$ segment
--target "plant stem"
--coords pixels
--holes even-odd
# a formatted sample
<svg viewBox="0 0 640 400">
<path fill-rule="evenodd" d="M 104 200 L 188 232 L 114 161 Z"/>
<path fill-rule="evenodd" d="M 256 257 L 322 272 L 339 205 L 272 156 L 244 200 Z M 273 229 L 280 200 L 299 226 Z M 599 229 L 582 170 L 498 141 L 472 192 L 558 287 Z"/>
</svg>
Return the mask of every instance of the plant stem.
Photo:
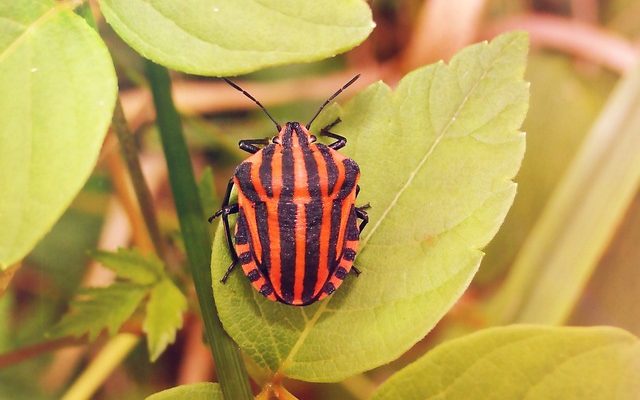
<svg viewBox="0 0 640 400">
<path fill-rule="evenodd" d="M 147 60 L 146 71 L 150 83 L 157 115 L 157 123 L 168 167 L 170 182 L 187 254 L 191 268 L 204 322 L 207 338 L 215 360 L 219 379 L 225 399 L 241 400 L 253 398 L 249 385 L 245 367 L 235 344 L 223 329 L 215 307 L 210 270 L 211 248 L 211 238 L 206 225 L 206 221 L 198 193 L 190 158 L 182 130 L 181 122 L 171 96 L 171 82 L 167 69 Z"/>
<path fill-rule="evenodd" d="M 133 349 L 140 340 L 139 336 L 127 333 L 117 335 L 113 338 L 103 347 L 98 355 L 83 372 L 80 376 L 63 396 L 61 400 L 84 400 L 89 399 L 111 373 L 126 357 Z"/>
<path fill-rule="evenodd" d="M 128 169 L 144 221 L 155 249 L 159 257 L 164 260 L 166 254 L 153 203 L 152 196 L 143 174 L 133 134 L 129 131 L 122 107 L 120 99 L 117 98 L 112 121 L 112 127 L 118 138 L 120 145 L 122 154 Z"/>
</svg>

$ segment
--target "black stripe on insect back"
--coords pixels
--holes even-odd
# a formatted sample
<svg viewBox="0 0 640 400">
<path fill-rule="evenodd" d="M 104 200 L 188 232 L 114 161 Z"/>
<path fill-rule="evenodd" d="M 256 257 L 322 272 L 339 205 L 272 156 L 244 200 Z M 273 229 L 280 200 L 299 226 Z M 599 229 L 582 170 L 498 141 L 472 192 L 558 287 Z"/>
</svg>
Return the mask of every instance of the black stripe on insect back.
<svg viewBox="0 0 640 400">
<path fill-rule="evenodd" d="M 346 239 L 350 241 L 354 241 L 359 240 L 359 229 L 357 223 L 357 219 L 355 211 L 355 206 L 353 206 L 350 212 L 348 222 L 346 228 Z M 355 258 L 355 253 L 352 249 L 353 254 L 353 258 L 349 259 L 349 257 L 346 257 L 346 252 L 344 256 L 350 261 Z"/>
<path fill-rule="evenodd" d="M 248 162 L 243 162 L 236 168 L 235 175 L 239 183 L 240 189 L 245 196 L 253 203 L 257 203 L 261 201 L 258 196 L 252 181 L 251 178 L 251 173 L 252 163 Z"/>
<path fill-rule="evenodd" d="M 273 155 L 275 151 L 275 145 L 272 144 L 267 146 L 262 149 L 262 157 L 261 164 L 259 170 L 259 176 L 263 187 L 264 187 L 268 197 L 273 197 L 272 178 L 272 163 Z"/>
<path fill-rule="evenodd" d="M 330 223 L 331 221 L 329 247 L 328 255 L 330 274 L 334 271 L 338 257 L 337 251 L 336 250 L 341 218 L 342 206 L 342 200 L 334 200 L 332 203 L 331 216 Z"/>
<path fill-rule="evenodd" d="M 329 186 L 328 193 L 332 193 L 336 184 L 338 177 L 338 169 L 328 147 L 319 143 L 317 147 L 325 162 L 327 170 L 328 180 Z"/>
<path fill-rule="evenodd" d="M 262 249 L 262 254 L 261 261 L 259 268 L 266 277 L 271 267 L 270 252 L 270 247 L 269 228 L 268 224 L 263 222 L 268 220 L 268 213 L 266 203 L 260 202 L 255 204 L 255 216 L 258 223 L 257 224 L 258 234 Z"/>
<path fill-rule="evenodd" d="M 237 245 L 244 245 L 248 243 L 248 239 L 246 219 L 242 208 L 240 208 L 237 221 L 237 229 L 235 237 Z"/>
<path fill-rule="evenodd" d="M 337 198 L 342 199 L 346 197 L 351 193 L 355 186 L 359 171 L 359 168 L 355 161 L 351 159 L 344 159 L 342 162 L 344 166 L 345 174 L 345 178 L 341 188 L 340 189 Z"/>
<path fill-rule="evenodd" d="M 302 296 L 305 303 L 311 300 L 313 296 L 318 274 L 320 249 L 320 233 L 322 225 L 322 215 L 323 211 L 322 194 L 320 186 L 320 179 L 318 173 L 318 165 L 305 140 L 305 145 L 301 146 L 307 174 L 307 185 L 310 197 L 310 202 L 305 206 L 306 220 L 306 238 L 305 273 L 303 281 L 303 291 Z"/>
<path fill-rule="evenodd" d="M 280 250 L 281 272 L 281 289 L 283 300 L 289 302 L 293 301 L 295 278 L 295 256 L 296 252 L 295 233 L 297 206 L 292 202 L 294 191 L 294 165 L 293 150 L 289 147 L 283 146 L 282 153 L 282 188 L 278 205 L 278 223 L 280 231 Z"/>
</svg>

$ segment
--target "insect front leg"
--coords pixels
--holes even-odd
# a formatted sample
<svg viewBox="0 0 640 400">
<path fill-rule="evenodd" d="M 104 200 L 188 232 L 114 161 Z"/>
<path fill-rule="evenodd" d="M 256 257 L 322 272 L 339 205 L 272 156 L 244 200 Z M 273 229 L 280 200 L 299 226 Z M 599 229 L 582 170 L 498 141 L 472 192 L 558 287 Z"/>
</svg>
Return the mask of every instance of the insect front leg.
<svg viewBox="0 0 640 400">
<path fill-rule="evenodd" d="M 226 237 L 230 253 L 232 258 L 232 262 L 228 268 L 221 282 L 225 283 L 229 275 L 239 260 L 233 244 L 228 216 L 239 212 L 239 208 L 238 204 L 229 204 L 231 193 L 233 186 L 233 179 L 230 179 L 227 186 L 221 209 L 220 209 L 207 220 L 211 223 L 216 218 L 220 216 L 222 217 Z"/>
<path fill-rule="evenodd" d="M 321 129 L 320 134 L 324 136 L 330 137 L 337 140 L 327 146 L 333 149 L 337 150 L 345 146 L 347 142 L 346 138 L 340 135 L 330 132 L 330 130 L 339 123 L 341 122 L 341 118 L 337 118 L 337 119 L 328 125 Z"/>
<path fill-rule="evenodd" d="M 269 139 L 265 138 L 263 139 L 247 139 L 239 141 L 239 148 L 249 153 L 254 154 L 260 150 L 260 147 L 255 145 L 269 145 Z"/>
</svg>

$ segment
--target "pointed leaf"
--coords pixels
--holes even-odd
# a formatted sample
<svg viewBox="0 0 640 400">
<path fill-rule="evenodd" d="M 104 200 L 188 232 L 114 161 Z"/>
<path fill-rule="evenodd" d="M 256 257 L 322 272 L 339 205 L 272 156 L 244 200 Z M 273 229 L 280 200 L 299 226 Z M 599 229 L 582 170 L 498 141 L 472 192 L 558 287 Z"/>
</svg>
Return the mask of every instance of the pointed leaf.
<svg viewBox="0 0 640 400">
<path fill-rule="evenodd" d="M 4 270 L 25 256 L 52 226 L 82 187 L 94 166 L 109 123 L 116 95 L 116 78 L 108 51 L 96 32 L 62 3 L 45 0 L 3 2 L 0 6 L 0 124 L 0 252 L 0 270 Z"/>
<path fill-rule="evenodd" d="M 528 326 L 509 326 L 484 330 L 443 344 L 393 376 L 381 386 L 373 396 L 373 400 L 400 399 L 406 400 L 443 399 L 564 399 L 633 399 L 640 393 L 640 343 L 637 338 L 622 330 L 608 327 L 584 328 L 559 328 Z"/>
<path fill-rule="evenodd" d="M 231 1 L 203 0 L 191 1 L 188 6 L 165 0 L 100 0 L 101 9 L 106 19 L 123 40 L 142 55 L 157 63 L 173 69 L 200 75 L 234 75 L 254 71 L 265 67 L 300 62 L 307 62 L 329 57 L 350 49 L 363 41 L 373 29 L 374 25 L 368 5 L 363 0 L 334 0 L 312 1 L 280 0 L 237 0 Z"/>
<path fill-rule="evenodd" d="M 146 315 L 143 326 L 143 330 L 147 335 L 148 348 L 151 362 L 155 361 L 164 351 L 166 347 L 175 341 L 176 333 L 183 325 L 183 314 L 187 308 L 187 302 L 186 298 L 180 290 L 168 279 L 164 279 L 152 289 L 146 309 Z"/>
<path fill-rule="evenodd" d="M 218 384 L 205 382 L 207 383 L 198 383 L 178 386 L 150 395 L 144 400 L 223 400 L 222 391 Z"/>
<path fill-rule="evenodd" d="M 93 253 L 93 258 L 101 263 L 106 267 L 114 271 L 119 278 L 130 280 L 135 283 L 142 285 L 149 285 L 158 281 L 165 276 L 163 262 L 153 254 L 144 255 L 133 249 L 128 249 L 120 248 L 117 252 L 97 251 Z"/>
<path fill-rule="evenodd" d="M 122 325 L 134 312 L 148 291 L 148 289 L 140 286 L 124 283 L 116 283 L 107 287 L 83 289 L 71 304 L 71 309 L 53 329 L 51 333 L 55 336 L 62 336 L 67 335 L 80 336 L 89 333 L 89 340 L 93 340 L 101 333 L 103 329 L 107 329 L 110 335 L 116 334 Z"/>
<path fill-rule="evenodd" d="M 307 307 L 293 307 L 270 302 L 257 293 L 240 271 L 235 271 L 224 286 L 219 281 L 230 261 L 222 229 L 218 230 L 213 249 L 212 270 L 216 303 L 225 329 L 258 365 L 274 373 L 311 381 L 335 381 L 393 360 L 427 334 L 465 290 L 477 269 L 483 254 L 480 250 L 494 235 L 513 200 L 515 185 L 511 180 L 518 170 L 524 149 L 524 135 L 518 131 L 527 109 L 528 85 L 522 80 L 528 41 L 525 34 L 506 34 L 488 43 L 472 46 L 455 57 L 449 66 L 441 63 L 417 70 L 404 78 L 394 92 L 381 82 L 371 86 L 348 103 L 340 114 L 343 122 L 334 130 L 350 139 L 345 151 L 359 163 L 362 171 L 359 204 L 371 203 L 370 222 L 363 232 L 356 264 L 363 271 L 359 277 L 349 276 L 339 290 L 325 301 Z"/>
</svg>

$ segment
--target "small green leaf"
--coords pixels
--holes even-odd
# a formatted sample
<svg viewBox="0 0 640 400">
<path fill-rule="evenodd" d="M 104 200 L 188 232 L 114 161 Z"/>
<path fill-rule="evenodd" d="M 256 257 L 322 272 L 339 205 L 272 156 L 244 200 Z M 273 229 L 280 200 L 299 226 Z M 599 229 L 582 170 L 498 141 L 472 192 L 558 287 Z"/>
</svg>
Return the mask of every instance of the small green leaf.
<svg viewBox="0 0 640 400">
<path fill-rule="evenodd" d="M 144 287 L 127 283 L 116 283 L 107 287 L 82 289 L 77 297 L 71 304 L 71 309 L 53 329 L 51 333 L 55 336 L 62 336 L 67 335 L 80 336 L 89 333 L 89 340 L 93 340 L 106 328 L 111 336 L 117 333 L 124 322 L 133 314 L 149 290 Z"/>
<path fill-rule="evenodd" d="M 93 253 L 94 259 L 98 261 L 108 268 L 114 271 L 119 278 L 126 279 L 141 285 L 150 285 L 162 279 L 165 275 L 163 262 L 153 254 L 145 255 L 141 255 L 137 250 L 120 248 L 117 252 L 97 251 Z"/>
<path fill-rule="evenodd" d="M 363 0 L 333 0 L 311 1 L 285 0 L 238 0 L 230 1 L 208 0 L 194 0 L 185 5 L 163 0 L 100 0 L 101 9 L 107 21 L 128 44 L 146 58 L 173 69 L 200 75 L 234 75 L 253 71 L 270 66 L 323 59 L 351 49 L 363 41 L 373 29 L 374 25 L 368 5 Z"/>
<path fill-rule="evenodd" d="M 150 360 L 153 362 L 163 353 L 167 346 L 175 341 L 176 331 L 182 327 L 183 321 L 183 314 L 187 308 L 187 300 L 181 291 L 177 288 L 173 282 L 168 279 L 164 279 L 152 289 L 146 309 L 146 315 L 143 326 L 143 331 L 147 334 L 147 338 Z"/>
<path fill-rule="evenodd" d="M 359 277 L 349 276 L 341 288 L 327 300 L 307 307 L 292 307 L 268 301 L 255 291 L 240 271 L 235 271 L 224 286 L 219 281 L 230 262 L 228 249 L 220 227 L 213 246 L 212 269 L 216 302 L 224 327 L 245 352 L 261 367 L 273 373 L 311 381 L 337 381 L 353 374 L 374 368 L 395 359 L 428 333 L 465 290 L 477 269 L 483 254 L 480 250 L 495 234 L 512 202 L 515 192 L 514 176 L 517 172 L 524 152 L 524 134 L 518 131 L 526 112 L 528 100 L 528 84 L 522 80 L 528 43 L 524 33 L 502 35 L 491 42 L 471 46 L 455 57 L 449 66 L 440 63 L 417 70 L 403 78 L 394 92 L 382 83 L 374 84 L 351 100 L 340 113 L 343 122 L 334 129 L 349 139 L 345 152 L 358 162 L 362 171 L 359 204 L 371 203 L 370 222 L 361 236 L 360 250 L 355 263 L 363 272 Z"/>
<path fill-rule="evenodd" d="M 148 396 L 145 400 L 223 400 L 222 391 L 218 384 L 205 382 L 207 383 L 198 383 L 174 387 Z"/>
<path fill-rule="evenodd" d="M 115 72 L 107 50 L 97 33 L 63 3 L 44 0 L 18 1 L 0 4 L 0 118 L 0 227 L 0 270 L 4 270 L 25 256 L 53 225 L 85 183 L 95 164 L 110 121 L 117 90 Z"/>
<path fill-rule="evenodd" d="M 634 399 L 640 392 L 640 343 L 637 338 L 620 329 L 606 327 L 584 328 L 559 328 L 528 326 L 510 326 L 484 330 L 440 345 L 415 362 L 394 375 L 380 387 L 374 395 L 372 400 L 401 399 L 405 400 L 444 399 L 561 399 L 565 400 L 600 399 Z"/>
</svg>

